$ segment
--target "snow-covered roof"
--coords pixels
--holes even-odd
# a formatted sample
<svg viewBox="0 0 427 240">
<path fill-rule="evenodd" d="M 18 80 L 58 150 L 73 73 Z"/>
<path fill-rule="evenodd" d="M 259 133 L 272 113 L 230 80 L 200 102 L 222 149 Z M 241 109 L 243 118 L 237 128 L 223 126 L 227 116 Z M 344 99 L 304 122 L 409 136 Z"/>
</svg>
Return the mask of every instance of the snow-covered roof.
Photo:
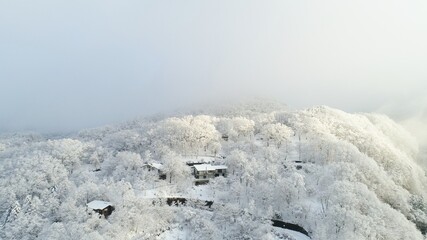
<svg viewBox="0 0 427 240">
<path fill-rule="evenodd" d="M 198 165 L 194 165 L 195 169 L 198 171 L 212 171 L 222 169 L 227 169 L 227 166 L 223 165 L 216 165 L 204 164 L 200 164 Z"/>
<path fill-rule="evenodd" d="M 154 168 L 159 169 L 159 170 L 163 168 L 163 165 L 159 163 L 150 163 L 150 165 Z"/>
<path fill-rule="evenodd" d="M 94 200 L 87 204 L 88 207 L 92 209 L 99 209 L 101 210 L 109 206 L 112 206 L 112 203 L 104 201 L 96 200 Z"/>
<path fill-rule="evenodd" d="M 184 158 L 187 164 L 188 163 L 210 163 L 215 162 L 216 158 L 217 157 L 208 156 L 205 156 L 201 157 L 188 157 Z"/>
<path fill-rule="evenodd" d="M 159 163 L 146 163 L 148 164 L 144 164 L 144 166 L 149 166 L 153 168 L 155 168 L 161 170 L 163 167 L 163 165 Z"/>
<path fill-rule="evenodd" d="M 224 165 L 215 165 L 217 166 L 212 166 L 215 167 L 217 169 L 227 169 L 228 167 Z"/>
</svg>

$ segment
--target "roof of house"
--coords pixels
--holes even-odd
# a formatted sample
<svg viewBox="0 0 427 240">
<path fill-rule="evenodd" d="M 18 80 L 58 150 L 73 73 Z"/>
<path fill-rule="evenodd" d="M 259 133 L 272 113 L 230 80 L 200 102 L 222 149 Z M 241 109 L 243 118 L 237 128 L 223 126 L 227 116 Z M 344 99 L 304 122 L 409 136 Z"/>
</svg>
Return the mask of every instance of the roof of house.
<svg viewBox="0 0 427 240">
<path fill-rule="evenodd" d="M 205 164 L 201 164 L 199 165 L 194 165 L 195 169 L 198 171 L 212 171 L 222 169 L 227 169 L 227 166 L 223 165 L 215 165 Z"/>
<path fill-rule="evenodd" d="M 146 163 L 148 164 L 144 164 L 144 166 L 149 166 L 153 168 L 155 168 L 159 170 L 161 170 L 163 167 L 163 165 L 159 163 Z"/>
<path fill-rule="evenodd" d="M 204 156 L 200 157 L 200 156 L 198 157 L 186 157 L 185 159 L 187 164 L 199 164 L 206 163 L 206 164 L 215 162 L 216 158 L 217 157 L 208 156 Z"/>
<path fill-rule="evenodd" d="M 104 201 L 96 200 L 94 200 L 87 204 L 88 207 L 92 209 L 99 210 L 97 209 L 101 210 L 109 206 L 112 206 L 112 203 Z"/>
<path fill-rule="evenodd" d="M 150 165 L 154 168 L 159 169 L 159 170 L 163 168 L 163 165 L 159 163 L 150 163 Z"/>
</svg>

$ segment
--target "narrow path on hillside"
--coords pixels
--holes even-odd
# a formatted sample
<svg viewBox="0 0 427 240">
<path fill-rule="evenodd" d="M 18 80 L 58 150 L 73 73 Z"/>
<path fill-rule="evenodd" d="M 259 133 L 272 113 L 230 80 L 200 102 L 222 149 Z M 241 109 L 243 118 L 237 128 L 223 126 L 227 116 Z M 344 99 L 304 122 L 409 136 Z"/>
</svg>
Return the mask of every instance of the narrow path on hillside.
<svg viewBox="0 0 427 240">
<path fill-rule="evenodd" d="M 198 209 L 210 211 L 214 211 L 214 203 L 213 201 L 209 201 L 196 199 L 189 199 L 181 197 L 167 197 L 163 198 L 152 198 L 153 200 L 153 204 L 155 204 L 155 200 L 164 201 L 167 205 L 172 206 L 185 206 L 194 207 Z M 274 219 L 270 219 L 268 220 L 272 221 L 272 226 L 293 231 L 298 232 L 305 235 L 306 236 L 311 239 L 311 238 L 308 232 L 302 227 L 296 224 L 285 222 L 281 220 Z M 215 206 L 219 205 L 220 204 L 216 204 Z"/>
</svg>

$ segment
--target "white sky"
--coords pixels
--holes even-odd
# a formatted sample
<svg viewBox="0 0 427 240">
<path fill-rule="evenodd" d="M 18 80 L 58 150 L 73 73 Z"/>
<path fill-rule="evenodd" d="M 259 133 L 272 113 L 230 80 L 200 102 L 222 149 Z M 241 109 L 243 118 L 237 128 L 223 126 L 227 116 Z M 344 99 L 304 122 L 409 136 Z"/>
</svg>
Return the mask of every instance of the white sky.
<svg viewBox="0 0 427 240">
<path fill-rule="evenodd" d="M 179 108 L 229 98 L 238 98 L 251 96 L 275 98 L 295 108 L 323 104 L 349 111 L 374 111 L 379 109 L 398 118 L 407 117 L 416 114 L 426 117 L 427 63 L 427 0 L 371 0 L 281 1 L 225 0 L 210 1 L 194 0 L 167 1 L 57 0 L 0 0 L 0 131 L 66 131 L 126 120 L 138 116 L 170 111 Z"/>
</svg>

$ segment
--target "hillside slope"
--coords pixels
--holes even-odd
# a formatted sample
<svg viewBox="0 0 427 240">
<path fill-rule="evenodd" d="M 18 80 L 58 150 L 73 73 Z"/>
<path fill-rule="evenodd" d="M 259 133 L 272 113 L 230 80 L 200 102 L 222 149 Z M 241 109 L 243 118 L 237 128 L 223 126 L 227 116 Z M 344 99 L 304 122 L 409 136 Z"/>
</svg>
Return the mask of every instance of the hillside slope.
<svg viewBox="0 0 427 240">
<path fill-rule="evenodd" d="M 291 111 L 281 104 L 237 105 L 231 108 L 204 111 L 202 115 L 185 114 L 173 117 L 140 119 L 118 125 L 84 130 L 71 136 L 51 138 L 33 133 L 8 135 L 0 137 L 0 239 L 157 239 L 176 237 L 187 239 L 294 239 L 289 232 L 279 231 L 272 226 L 270 219 L 280 219 L 297 224 L 307 230 L 313 239 L 415 239 L 423 239 L 427 229 L 427 180 L 424 170 L 414 161 L 418 154 L 418 144 L 404 129 L 384 115 L 370 114 L 350 114 L 324 106 L 295 111 Z M 203 158 L 227 166 L 228 176 L 212 178 L 207 185 L 195 186 L 191 168 L 185 162 L 199 161 Z M 203 209 L 191 205 L 172 207 L 160 200 L 168 197 L 179 197 L 213 201 L 215 207 Z M 93 200 L 104 200 L 114 203 L 115 210 L 107 220 L 87 209 L 86 204 Z M 159 179 L 157 171 L 149 171 L 146 164 L 159 164 L 167 179 Z"/>
</svg>

